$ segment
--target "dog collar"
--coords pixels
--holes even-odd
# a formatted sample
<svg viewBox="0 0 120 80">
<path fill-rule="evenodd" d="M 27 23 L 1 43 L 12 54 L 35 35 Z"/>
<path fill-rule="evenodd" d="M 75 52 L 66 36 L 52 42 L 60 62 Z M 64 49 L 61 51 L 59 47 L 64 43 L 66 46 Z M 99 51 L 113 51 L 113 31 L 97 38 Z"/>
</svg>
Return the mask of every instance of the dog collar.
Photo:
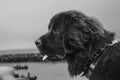
<svg viewBox="0 0 120 80">
<path fill-rule="evenodd" d="M 116 43 L 120 42 L 120 39 L 116 39 L 112 41 L 112 44 L 108 44 L 104 48 L 100 49 L 99 53 L 94 58 L 95 61 L 93 63 L 91 63 L 89 67 L 88 73 L 85 75 L 89 79 L 90 76 L 91 76 L 92 73 L 94 71 L 95 67 L 97 64 L 99 60 L 99 58 L 104 51 Z M 100 54 L 99 54 L 100 53 Z"/>
<path fill-rule="evenodd" d="M 113 40 L 111 44 L 107 44 L 102 48 L 99 49 L 96 53 L 92 54 L 92 55 L 91 58 L 92 56 L 92 61 L 96 62 L 98 60 L 96 59 L 100 59 L 99 58 L 106 49 L 107 49 L 116 43 L 120 41 L 120 39 L 117 39 Z"/>
</svg>

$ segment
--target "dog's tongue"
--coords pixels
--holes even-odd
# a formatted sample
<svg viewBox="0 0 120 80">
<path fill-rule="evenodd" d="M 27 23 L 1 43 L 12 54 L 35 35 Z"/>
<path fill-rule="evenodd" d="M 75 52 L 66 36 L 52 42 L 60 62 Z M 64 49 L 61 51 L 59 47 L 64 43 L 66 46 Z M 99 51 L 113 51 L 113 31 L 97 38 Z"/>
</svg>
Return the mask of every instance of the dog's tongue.
<svg viewBox="0 0 120 80">
<path fill-rule="evenodd" d="M 42 59 L 44 62 L 45 58 L 46 60 L 48 56 L 46 55 L 44 55 Z"/>
</svg>

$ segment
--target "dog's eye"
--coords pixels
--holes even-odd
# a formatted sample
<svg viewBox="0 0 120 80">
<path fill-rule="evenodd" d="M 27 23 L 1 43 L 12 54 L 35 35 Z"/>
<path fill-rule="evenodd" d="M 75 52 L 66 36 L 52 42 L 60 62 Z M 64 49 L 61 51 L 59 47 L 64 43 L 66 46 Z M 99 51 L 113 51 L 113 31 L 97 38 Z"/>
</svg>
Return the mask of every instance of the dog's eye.
<svg viewBox="0 0 120 80">
<path fill-rule="evenodd" d="M 54 35 L 57 35 L 61 32 L 58 30 L 54 30 L 56 31 L 52 31 Z"/>
</svg>

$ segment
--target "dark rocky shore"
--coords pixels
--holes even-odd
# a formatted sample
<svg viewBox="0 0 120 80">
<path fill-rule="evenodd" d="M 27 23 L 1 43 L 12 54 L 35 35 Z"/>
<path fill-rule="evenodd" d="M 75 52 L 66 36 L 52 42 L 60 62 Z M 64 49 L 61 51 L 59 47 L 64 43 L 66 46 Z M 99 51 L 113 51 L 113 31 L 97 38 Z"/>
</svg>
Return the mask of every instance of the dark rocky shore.
<svg viewBox="0 0 120 80">
<path fill-rule="evenodd" d="M 52 57 L 47 59 L 44 61 L 42 61 L 42 59 L 40 53 L 31 53 L 27 54 L 23 53 L 24 54 L 19 53 L 21 54 L 1 54 L 0 57 L 0 62 L 3 63 L 8 62 L 6 63 L 11 62 L 43 62 L 54 61 L 62 61 L 60 59 L 56 57 Z"/>
<path fill-rule="evenodd" d="M 35 61 L 41 61 L 41 60 L 40 56 L 41 57 L 39 54 L 34 54 L 30 53 L 32 54 L 4 54 L 0 55 L 0 62 L 22 62 Z"/>
</svg>

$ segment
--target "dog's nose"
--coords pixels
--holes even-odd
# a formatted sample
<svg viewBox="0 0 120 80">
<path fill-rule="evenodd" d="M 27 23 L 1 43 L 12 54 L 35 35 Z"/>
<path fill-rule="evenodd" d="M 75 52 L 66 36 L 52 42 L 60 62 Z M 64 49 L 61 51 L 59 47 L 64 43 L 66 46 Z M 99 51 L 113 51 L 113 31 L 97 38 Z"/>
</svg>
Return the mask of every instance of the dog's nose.
<svg viewBox="0 0 120 80">
<path fill-rule="evenodd" d="M 43 42 L 39 39 L 37 39 L 35 42 L 36 45 L 39 45 Z"/>
</svg>

